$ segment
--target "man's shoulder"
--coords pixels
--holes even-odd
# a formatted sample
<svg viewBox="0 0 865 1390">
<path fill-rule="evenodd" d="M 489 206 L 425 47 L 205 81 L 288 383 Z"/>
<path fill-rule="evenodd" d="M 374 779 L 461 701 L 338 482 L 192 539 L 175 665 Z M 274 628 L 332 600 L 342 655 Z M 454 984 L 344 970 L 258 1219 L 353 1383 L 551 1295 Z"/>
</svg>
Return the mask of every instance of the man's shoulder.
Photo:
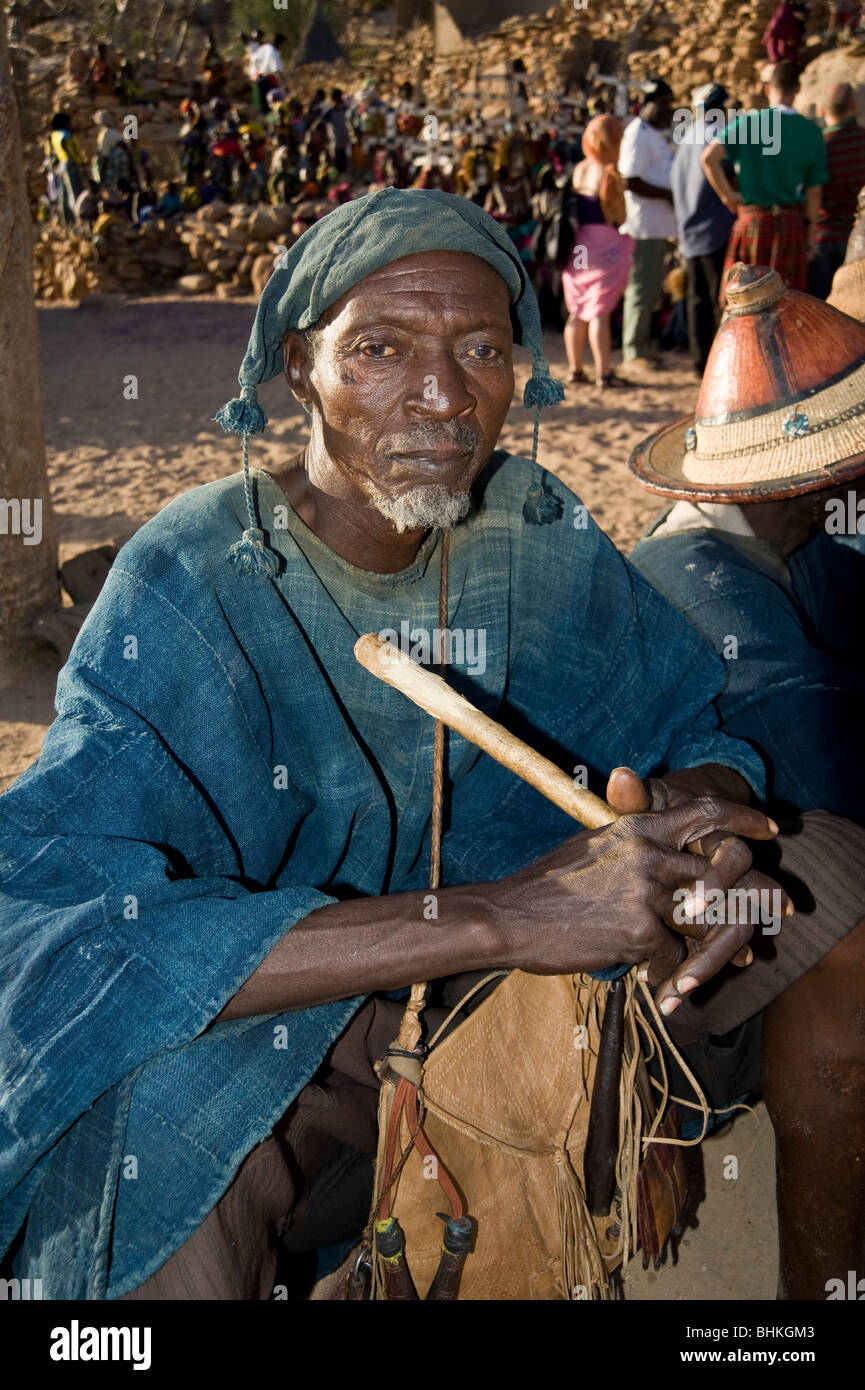
<svg viewBox="0 0 865 1390">
<path fill-rule="evenodd" d="M 796 111 L 781 111 L 782 132 L 786 129 L 790 131 L 792 137 L 791 142 L 805 140 L 809 142 L 814 146 L 824 147 L 824 133 L 813 120 Z"/>
<path fill-rule="evenodd" d="M 663 134 L 639 116 L 635 116 L 625 131 L 625 136 L 630 135 L 631 141 L 638 145 L 652 146 L 667 145 Z"/>
<path fill-rule="evenodd" d="M 830 154 L 865 149 L 865 129 L 855 121 L 849 124 L 828 129 L 823 131 L 823 137 L 827 150 Z"/>
<path fill-rule="evenodd" d="M 530 489 L 543 489 L 547 495 L 562 502 L 573 497 L 570 489 L 558 476 L 523 456 L 510 454 L 506 449 L 497 449 L 479 476 L 476 486 L 476 495 L 480 513 L 489 513 L 492 508 L 509 513 L 522 523 L 524 502 Z"/>
<path fill-rule="evenodd" d="M 248 523 L 245 510 L 242 473 L 238 473 L 197 487 L 175 497 L 139 529 L 123 547 L 115 563 L 120 568 L 134 566 L 142 572 L 164 573 L 167 561 L 174 561 L 177 565 L 200 572 L 213 560 L 226 557 L 229 548 Z"/>
<path fill-rule="evenodd" d="M 640 116 L 636 115 L 627 123 L 624 129 L 621 145 L 624 147 L 632 146 L 638 139 L 643 128 L 649 129 L 642 120 Z"/>
<path fill-rule="evenodd" d="M 631 561 L 647 579 L 669 596 L 674 596 L 677 606 L 686 606 L 720 597 L 731 590 L 777 582 L 779 575 L 775 549 L 765 542 L 708 526 L 704 529 L 694 528 L 654 536 L 650 532 L 642 537 L 631 553 Z"/>
</svg>

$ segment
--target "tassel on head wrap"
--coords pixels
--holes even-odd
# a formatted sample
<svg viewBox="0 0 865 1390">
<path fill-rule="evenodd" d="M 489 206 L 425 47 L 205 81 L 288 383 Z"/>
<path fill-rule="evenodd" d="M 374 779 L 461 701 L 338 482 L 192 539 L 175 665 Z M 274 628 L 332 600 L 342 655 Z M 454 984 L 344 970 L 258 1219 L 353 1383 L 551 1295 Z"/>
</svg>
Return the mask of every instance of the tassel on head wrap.
<svg viewBox="0 0 865 1390">
<path fill-rule="evenodd" d="M 244 386 L 239 396 L 228 401 L 211 419 L 220 423 L 225 431 L 247 436 L 263 432 L 268 422 L 267 417 L 258 400 L 255 386 Z"/>
<path fill-rule="evenodd" d="M 232 561 L 242 574 L 251 574 L 262 575 L 269 578 L 274 576 L 278 571 L 279 566 L 278 557 L 266 544 L 264 532 L 260 528 L 250 527 L 243 531 L 241 539 L 231 546 L 228 553 Z"/>
<path fill-rule="evenodd" d="M 558 404 L 564 399 L 563 385 L 551 377 L 547 363 L 541 356 L 535 356 L 532 374 L 525 386 L 523 400 L 526 408 L 535 407 L 532 449 L 532 462 L 537 465 L 541 411 L 546 406 Z M 522 514 L 525 523 L 541 525 L 552 523 L 563 515 L 562 501 L 548 489 L 544 470 L 538 483 L 530 484 L 523 505 Z"/>
<path fill-rule="evenodd" d="M 241 573 L 273 577 L 279 570 L 279 557 L 267 546 L 264 531 L 260 526 L 250 477 L 248 457 L 248 441 L 250 434 L 262 433 L 267 423 L 267 417 L 258 400 L 255 386 L 244 386 L 239 397 L 228 402 L 212 418 L 220 423 L 225 431 L 240 434 L 242 438 L 243 479 L 249 525 L 243 532 L 240 540 L 231 545 L 228 553 L 231 560 Z"/>
<path fill-rule="evenodd" d="M 524 393 L 525 406 L 536 410 L 532 460 L 537 461 L 539 415 L 542 408 L 559 403 L 565 397 L 562 385 L 552 379 L 542 353 L 542 332 L 537 299 L 512 240 L 490 216 L 469 200 L 437 190 L 387 188 L 340 205 L 310 228 L 281 256 L 261 296 L 239 376 L 241 391 L 212 418 L 242 437 L 249 526 L 230 554 L 243 573 L 272 574 L 279 568 L 278 556 L 268 548 L 254 509 L 247 457 L 248 438 L 262 431 L 268 421 L 256 397 L 256 386 L 279 374 L 283 365 L 283 340 L 287 331 L 308 329 L 332 305 L 366 276 L 406 256 L 433 251 L 451 251 L 473 254 L 491 265 L 506 283 L 511 303 L 517 340 L 533 355 L 533 371 Z M 561 503 L 548 491 L 543 480 L 530 486 L 523 512 L 526 520 L 550 521 L 561 515 Z"/>
<path fill-rule="evenodd" d="M 561 383 L 551 377 L 548 364 L 542 357 L 538 356 L 534 359 L 532 374 L 527 382 L 524 390 L 523 401 L 526 408 L 534 407 L 540 409 L 561 403 L 564 399 L 564 389 Z"/>
</svg>

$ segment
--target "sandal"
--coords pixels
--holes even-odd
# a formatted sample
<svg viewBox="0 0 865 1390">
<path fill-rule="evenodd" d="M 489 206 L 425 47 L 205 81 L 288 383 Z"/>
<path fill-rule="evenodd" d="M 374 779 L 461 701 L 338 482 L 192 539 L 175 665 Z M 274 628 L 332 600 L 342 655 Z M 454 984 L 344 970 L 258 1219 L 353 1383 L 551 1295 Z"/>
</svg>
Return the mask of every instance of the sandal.
<svg viewBox="0 0 865 1390">
<path fill-rule="evenodd" d="M 623 388 L 629 384 L 612 371 L 596 378 L 596 387 L 600 390 L 604 390 L 614 388 Z"/>
<path fill-rule="evenodd" d="M 574 371 L 570 371 L 566 378 L 566 384 L 570 385 L 588 382 L 589 378 L 582 366 Z"/>
</svg>

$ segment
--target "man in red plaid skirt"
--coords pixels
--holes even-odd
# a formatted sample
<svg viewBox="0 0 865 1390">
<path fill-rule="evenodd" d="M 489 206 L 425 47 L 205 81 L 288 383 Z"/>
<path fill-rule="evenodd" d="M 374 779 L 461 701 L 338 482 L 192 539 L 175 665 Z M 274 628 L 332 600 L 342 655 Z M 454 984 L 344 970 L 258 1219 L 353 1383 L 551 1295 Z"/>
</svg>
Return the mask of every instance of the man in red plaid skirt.
<svg viewBox="0 0 865 1390">
<path fill-rule="evenodd" d="M 808 257 L 812 253 L 823 185 L 829 179 L 824 142 L 819 128 L 792 108 L 799 84 L 798 71 L 790 61 L 777 64 L 767 87 L 768 109 L 741 112 L 727 124 L 723 135 L 708 145 L 700 159 L 708 180 L 726 206 L 737 214 L 727 249 L 724 269 L 737 262 L 772 266 L 792 289 L 806 290 Z M 724 159 L 732 159 L 740 188 L 734 191 L 722 168 Z"/>
</svg>

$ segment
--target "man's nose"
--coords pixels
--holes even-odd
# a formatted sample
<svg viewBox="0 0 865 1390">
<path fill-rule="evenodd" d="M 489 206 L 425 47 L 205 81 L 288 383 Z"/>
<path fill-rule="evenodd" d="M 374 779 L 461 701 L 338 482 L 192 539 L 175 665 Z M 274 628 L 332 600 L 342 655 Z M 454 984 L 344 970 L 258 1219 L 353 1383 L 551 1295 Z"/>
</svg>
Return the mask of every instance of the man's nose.
<svg viewBox="0 0 865 1390">
<path fill-rule="evenodd" d="M 408 407 L 419 416 L 438 419 L 453 419 L 472 413 L 477 405 L 477 398 L 469 388 L 469 376 L 451 353 L 442 353 L 420 365 L 407 402 Z"/>
</svg>

